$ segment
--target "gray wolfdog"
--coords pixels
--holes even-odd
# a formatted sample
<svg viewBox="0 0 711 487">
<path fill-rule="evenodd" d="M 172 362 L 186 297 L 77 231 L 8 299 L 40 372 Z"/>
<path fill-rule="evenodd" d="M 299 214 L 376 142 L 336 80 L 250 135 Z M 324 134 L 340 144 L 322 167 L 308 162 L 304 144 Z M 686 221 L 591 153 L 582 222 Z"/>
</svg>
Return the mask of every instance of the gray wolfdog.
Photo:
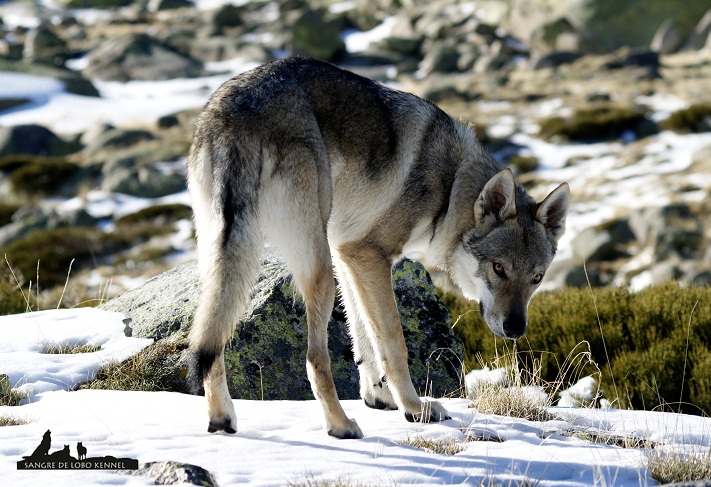
<svg viewBox="0 0 711 487">
<path fill-rule="evenodd" d="M 511 171 L 500 166 L 479 143 L 472 128 L 458 122 L 427 101 L 320 61 L 294 58 L 269 63 L 226 81 L 212 96 L 198 120 L 188 160 L 188 182 L 193 204 L 201 282 L 201 297 L 189 337 L 192 377 L 203 383 L 209 414 L 209 431 L 236 432 L 236 414 L 226 383 L 224 353 L 257 279 L 265 240 L 278 248 L 305 303 L 308 324 L 307 373 L 314 394 L 322 406 L 328 434 L 340 438 L 362 438 L 358 424 L 343 413 L 334 385 L 327 346 L 327 324 L 335 298 L 334 270 L 340 284 L 360 377 L 360 393 L 368 407 L 400 409 L 409 421 L 438 421 L 450 418 L 438 401 L 421 401 L 410 379 L 407 351 L 391 284 L 391 266 L 404 255 L 423 254 L 425 262 L 446 270 L 467 297 L 478 300 L 484 320 L 496 335 L 515 340 L 526 332 L 528 303 L 552 259 L 564 229 L 570 198 L 565 182 L 538 204 L 515 183 Z"/>
</svg>

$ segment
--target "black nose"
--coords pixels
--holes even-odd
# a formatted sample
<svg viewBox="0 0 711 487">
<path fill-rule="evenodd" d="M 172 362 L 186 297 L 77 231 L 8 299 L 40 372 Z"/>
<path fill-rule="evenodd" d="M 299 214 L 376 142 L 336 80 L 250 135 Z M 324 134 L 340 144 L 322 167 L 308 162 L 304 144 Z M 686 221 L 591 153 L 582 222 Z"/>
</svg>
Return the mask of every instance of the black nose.
<svg viewBox="0 0 711 487">
<path fill-rule="evenodd" d="M 503 326 L 505 338 L 510 339 L 517 339 L 524 335 L 527 327 L 527 321 L 525 317 L 516 314 L 510 316 L 504 321 Z"/>
</svg>

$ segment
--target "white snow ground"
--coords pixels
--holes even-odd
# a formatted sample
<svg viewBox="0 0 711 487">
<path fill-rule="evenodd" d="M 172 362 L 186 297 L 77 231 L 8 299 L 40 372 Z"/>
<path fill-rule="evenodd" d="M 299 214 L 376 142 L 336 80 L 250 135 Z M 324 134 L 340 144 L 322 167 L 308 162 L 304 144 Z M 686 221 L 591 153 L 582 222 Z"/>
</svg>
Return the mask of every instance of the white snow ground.
<svg viewBox="0 0 711 487">
<path fill-rule="evenodd" d="M 408 423 L 400 412 L 371 410 L 360 401 L 342 401 L 347 414 L 358 421 L 366 437 L 360 440 L 338 440 L 328 436 L 322 426 L 321 407 L 314 401 L 235 401 L 238 418 L 238 434 L 232 435 L 206 433 L 205 398 L 174 393 L 83 390 L 68 392 L 78 382 L 91 375 L 105 361 L 142 348 L 147 341 L 123 337 L 121 315 L 93 309 L 34 312 L 0 319 L 0 371 L 8 374 L 13 385 L 33 385 L 38 392 L 27 405 L 0 408 L 0 416 L 11 416 L 31 421 L 24 425 L 0 427 L 0 484 L 14 486 L 119 485 L 142 486 L 155 485 L 151 478 L 127 476 L 109 470 L 17 470 L 17 462 L 34 451 L 46 430 L 52 430 L 51 453 L 69 444 L 71 454 L 76 457 L 76 443 L 81 440 L 91 456 L 133 457 L 141 462 L 176 461 L 198 465 L 212 472 L 220 486 L 242 485 L 277 486 L 309 480 L 350 480 L 356 485 L 478 485 L 481 481 L 506 486 L 526 481 L 538 486 L 656 486 L 645 466 L 645 450 L 596 444 L 562 435 L 561 431 L 584 431 L 646 438 L 662 444 L 656 448 L 678 450 L 692 445 L 696 452 L 706 451 L 710 445 L 711 419 L 667 413 L 573 408 L 550 408 L 561 420 L 542 422 L 480 414 L 463 399 L 442 400 L 454 419 L 430 425 Z M 399 443 L 418 437 L 451 438 L 464 443 L 467 435 L 504 440 L 467 442 L 465 450 L 455 455 L 435 454 Z M 103 346 L 102 351 L 79 355 L 55 355 L 50 362 L 39 352 L 48 343 L 91 343 Z"/>
</svg>

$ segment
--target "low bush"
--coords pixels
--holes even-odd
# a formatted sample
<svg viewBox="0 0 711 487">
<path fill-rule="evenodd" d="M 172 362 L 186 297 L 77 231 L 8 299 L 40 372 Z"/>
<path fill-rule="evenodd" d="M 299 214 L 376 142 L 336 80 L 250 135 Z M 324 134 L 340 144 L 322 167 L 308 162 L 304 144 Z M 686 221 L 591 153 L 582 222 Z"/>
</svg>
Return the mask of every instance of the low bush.
<svg viewBox="0 0 711 487">
<path fill-rule="evenodd" d="M 79 166 L 62 158 L 53 158 L 39 157 L 20 156 L 5 158 L 2 162 L 2 172 L 9 172 L 9 180 L 15 192 L 31 196 L 46 196 L 55 194 L 60 187 L 79 171 Z"/>
<path fill-rule="evenodd" d="M 149 222 L 157 222 L 161 223 L 177 221 L 183 219 L 188 219 L 192 217 L 192 208 L 186 205 L 177 203 L 171 204 L 152 206 L 124 216 L 116 220 L 118 225 L 125 225 Z"/>
<path fill-rule="evenodd" d="M 7 224 L 11 222 L 12 216 L 20 207 L 19 205 L 8 203 L 0 203 L 0 227 Z"/>
<path fill-rule="evenodd" d="M 0 316 L 20 313 L 25 312 L 27 308 L 27 304 L 21 291 L 4 262 L 0 266 Z"/>
<path fill-rule="evenodd" d="M 95 8 L 99 9 L 106 8 L 112 8 L 123 7 L 131 4 L 133 2 L 130 0 L 69 0 L 65 3 L 68 8 Z"/>
<path fill-rule="evenodd" d="M 153 236 L 167 233 L 171 230 L 170 226 L 153 224 L 146 222 L 133 225 L 119 224 L 113 233 L 105 233 L 95 228 L 73 227 L 64 227 L 34 231 L 0 249 L 0 255 L 6 255 L 9 262 L 20 277 L 20 284 L 24 285 L 30 281 L 35 281 L 38 274 L 40 286 L 44 289 L 65 284 L 72 260 L 72 272 L 97 265 L 101 259 L 136 244 L 146 241 Z"/>
<path fill-rule="evenodd" d="M 575 141 L 591 141 L 617 139 L 626 132 L 632 132 L 639 137 L 650 135 L 653 131 L 652 122 L 648 119 L 643 111 L 637 108 L 611 105 L 603 105 L 594 107 L 578 109 L 570 118 L 554 117 L 543 120 L 540 125 L 540 136 L 547 139 L 558 137 Z"/>
<path fill-rule="evenodd" d="M 529 307 L 529 322 L 527 334 L 517 342 L 517 356 L 525 368 L 536 368 L 544 382 L 553 383 L 559 379 L 567 357 L 581 342 L 588 342 L 593 361 L 598 365 L 605 397 L 613 401 L 613 406 L 637 409 L 648 409 L 671 406 L 676 411 L 694 414 L 711 411 L 711 286 L 681 286 L 677 283 L 671 282 L 633 293 L 621 288 L 596 288 L 594 303 L 589 289 L 573 288 L 539 293 L 534 296 Z M 510 352 L 510 343 L 494 336 L 482 319 L 475 303 L 449 293 L 443 293 L 443 300 L 455 322 L 454 331 L 463 340 L 465 347 L 465 365 L 468 370 L 479 368 L 480 364 L 477 354 L 487 363 Z M 576 371 L 577 377 L 598 372 L 591 363 Z"/>
<path fill-rule="evenodd" d="M 507 161 L 507 164 L 513 168 L 517 174 L 522 174 L 534 171 L 539 167 L 539 162 L 538 158 L 531 156 L 526 156 L 516 155 Z"/>
<path fill-rule="evenodd" d="M 670 130 L 682 133 L 695 133 L 711 131 L 711 104 L 694 104 L 685 109 L 679 110 L 671 114 L 667 119 L 659 123 L 659 128 L 663 130 Z"/>
</svg>

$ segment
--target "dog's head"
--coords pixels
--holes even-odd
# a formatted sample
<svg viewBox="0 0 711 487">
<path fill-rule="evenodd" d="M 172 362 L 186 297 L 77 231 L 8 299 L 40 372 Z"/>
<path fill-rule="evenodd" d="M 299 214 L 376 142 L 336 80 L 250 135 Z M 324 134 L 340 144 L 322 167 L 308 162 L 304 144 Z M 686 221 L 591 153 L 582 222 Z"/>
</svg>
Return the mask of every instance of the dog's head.
<svg viewBox="0 0 711 487">
<path fill-rule="evenodd" d="M 489 180 L 478 197 L 474 206 L 473 227 L 463 238 L 454 253 L 449 272 L 466 297 L 479 301 L 480 311 L 489 328 L 498 336 L 509 339 L 517 339 L 525 333 L 527 325 L 527 312 L 530 298 L 539 285 L 556 252 L 558 240 L 564 234 L 566 218 L 570 202 L 570 192 L 567 184 L 563 183 L 554 190 L 541 202 L 537 204 L 522 188 L 515 186 L 512 172 L 506 168 Z"/>
</svg>

